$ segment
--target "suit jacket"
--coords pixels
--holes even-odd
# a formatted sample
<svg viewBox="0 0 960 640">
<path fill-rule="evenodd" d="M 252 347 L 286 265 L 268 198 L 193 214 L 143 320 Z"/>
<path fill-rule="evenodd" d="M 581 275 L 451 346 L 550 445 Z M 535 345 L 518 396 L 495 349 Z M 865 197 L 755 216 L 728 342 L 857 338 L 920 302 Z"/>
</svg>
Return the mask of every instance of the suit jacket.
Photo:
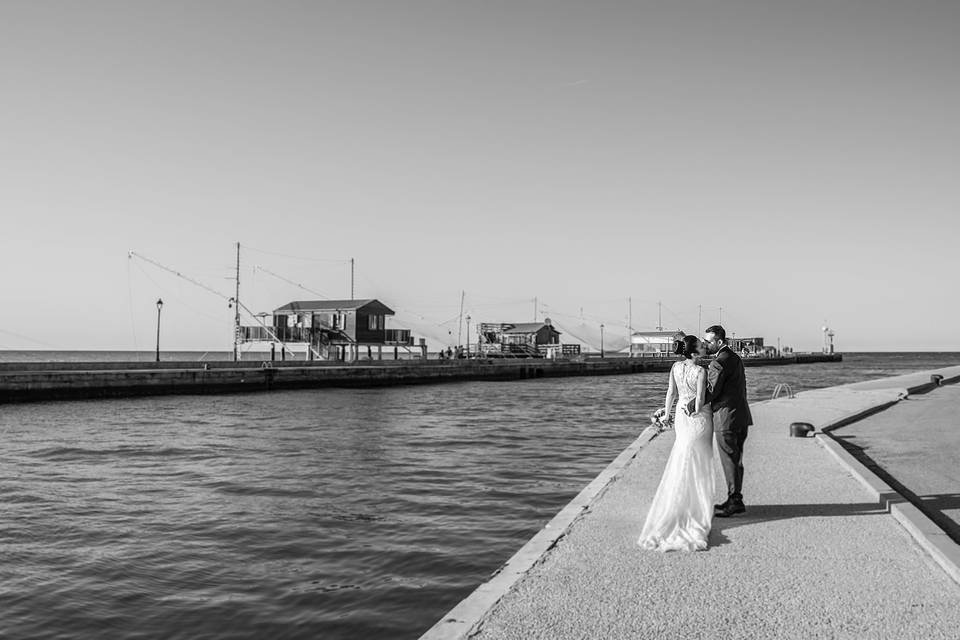
<svg viewBox="0 0 960 640">
<path fill-rule="evenodd" d="M 707 367 L 707 398 L 713 410 L 715 431 L 745 431 L 747 427 L 753 424 L 752 417 L 747 400 L 747 390 L 744 366 L 740 356 L 724 345 Z"/>
</svg>

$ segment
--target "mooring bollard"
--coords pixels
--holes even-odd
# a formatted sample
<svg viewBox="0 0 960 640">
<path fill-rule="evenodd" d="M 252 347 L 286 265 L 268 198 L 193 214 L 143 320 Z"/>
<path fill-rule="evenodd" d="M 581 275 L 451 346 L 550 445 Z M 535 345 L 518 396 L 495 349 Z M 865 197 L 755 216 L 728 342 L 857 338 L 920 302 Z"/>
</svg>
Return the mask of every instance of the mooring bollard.
<svg viewBox="0 0 960 640">
<path fill-rule="evenodd" d="M 932 383 L 936 386 L 941 386 L 944 376 L 939 374 L 932 374 L 930 378 Z"/>
<path fill-rule="evenodd" d="M 791 438 L 792 437 L 806 438 L 809 434 L 813 433 L 815 429 L 812 424 L 804 422 L 792 422 L 789 428 Z"/>
</svg>

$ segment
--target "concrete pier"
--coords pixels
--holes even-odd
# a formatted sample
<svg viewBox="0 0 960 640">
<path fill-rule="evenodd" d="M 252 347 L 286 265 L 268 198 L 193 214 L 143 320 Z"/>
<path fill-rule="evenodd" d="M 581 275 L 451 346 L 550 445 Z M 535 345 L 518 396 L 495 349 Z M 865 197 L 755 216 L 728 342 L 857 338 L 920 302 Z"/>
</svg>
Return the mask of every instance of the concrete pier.
<svg viewBox="0 0 960 640">
<path fill-rule="evenodd" d="M 611 375 L 667 371 L 674 362 L 673 358 L 590 357 L 576 360 L 519 359 L 431 361 L 420 360 L 361 362 L 351 364 L 318 362 L 223 362 L 71 363 L 0 363 L 0 403 L 9 402 L 179 394 L 224 393 L 331 387 L 365 387 L 481 380 L 518 380 L 547 377 Z M 798 354 L 787 358 L 749 358 L 744 361 L 749 366 L 768 366 L 841 361 L 842 355 Z"/>
<path fill-rule="evenodd" d="M 911 396 L 908 400 L 864 420 L 830 432 L 861 464 L 868 467 L 884 481 L 918 507 L 956 542 L 960 544 L 960 427 L 958 412 L 960 405 L 960 384 L 943 387 L 934 393 Z"/>
<path fill-rule="evenodd" d="M 809 392 L 753 405 L 755 421 L 745 447 L 745 516 L 715 520 L 708 550 L 692 554 L 648 552 L 635 544 L 673 442 L 673 433 L 645 430 L 637 441 L 496 573 L 424 635 L 423 640 L 465 638 L 492 639 L 763 638 L 956 638 L 960 623 L 960 547 L 838 445 L 838 441 L 823 433 L 893 407 L 911 393 L 938 393 L 938 382 L 931 383 L 931 372 L 943 376 L 942 383 L 960 382 L 960 367 Z M 810 422 L 821 432 L 814 438 L 788 438 L 790 422 Z"/>
</svg>

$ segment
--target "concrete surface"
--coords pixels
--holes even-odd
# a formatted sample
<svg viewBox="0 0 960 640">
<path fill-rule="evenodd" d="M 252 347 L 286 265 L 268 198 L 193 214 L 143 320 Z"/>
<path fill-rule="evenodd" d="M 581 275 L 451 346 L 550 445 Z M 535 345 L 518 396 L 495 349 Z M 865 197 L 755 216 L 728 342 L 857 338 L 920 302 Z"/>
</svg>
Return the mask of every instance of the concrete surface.
<svg viewBox="0 0 960 640">
<path fill-rule="evenodd" d="M 953 579 L 956 584 L 960 585 L 960 545 L 924 511 L 895 489 L 876 473 L 874 467 L 866 466 L 836 439 L 831 434 L 831 430 L 816 434 L 817 441 L 856 479 L 864 486 L 872 501 L 888 511 L 911 535 L 927 554 Z"/>
<path fill-rule="evenodd" d="M 920 393 L 928 391 L 934 386 L 930 384 L 931 375 L 935 373 L 943 377 L 942 384 L 949 384 L 960 381 L 960 366 L 953 366 L 931 371 L 915 372 L 893 377 L 874 379 L 845 385 L 837 388 L 843 388 L 862 391 L 869 390 L 899 388 L 904 389 L 912 393 Z"/>
<path fill-rule="evenodd" d="M 855 455 L 876 465 L 889 483 L 912 502 L 917 501 L 931 518 L 958 542 L 960 542 L 960 385 L 953 385 L 922 395 L 915 395 L 884 412 L 832 432 L 834 437 L 842 440 L 846 446 L 856 448 Z"/>
<path fill-rule="evenodd" d="M 715 520 L 709 550 L 692 554 L 646 552 L 637 547 L 636 540 L 674 439 L 671 432 L 652 440 L 561 539 L 476 623 L 472 637 L 483 639 L 660 638 L 956 638 L 960 623 L 960 588 L 921 548 L 913 538 L 833 456 L 813 439 L 787 438 L 790 421 L 811 421 L 819 430 L 896 402 L 907 386 L 896 380 L 891 390 L 874 383 L 869 391 L 840 387 L 806 392 L 795 398 L 754 405 L 755 424 L 745 447 L 747 516 Z"/>
</svg>

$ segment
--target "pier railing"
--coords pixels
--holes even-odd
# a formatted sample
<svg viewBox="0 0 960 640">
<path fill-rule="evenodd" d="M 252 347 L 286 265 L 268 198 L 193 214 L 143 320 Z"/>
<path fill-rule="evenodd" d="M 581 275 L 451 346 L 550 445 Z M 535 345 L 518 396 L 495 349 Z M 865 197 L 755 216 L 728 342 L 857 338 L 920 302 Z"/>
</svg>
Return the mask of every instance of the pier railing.
<svg viewBox="0 0 960 640">
<path fill-rule="evenodd" d="M 581 348 L 579 344 L 548 344 L 534 345 L 523 343 L 488 343 L 480 345 L 475 355 L 479 357 L 535 358 L 542 358 L 549 357 L 552 350 L 554 356 L 569 358 L 581 355 Z"/>
<path fill-rule="evenodd" d="M 311 328 L 282 326 L 278 327 L 248 326 L 240 326 L 239 338 L 243 342 L 273 342 L 278 339 L 284 342 L 297 343 L 315 343 L 315 332 Z M 411 346 L 415 343 L 410 329 L 385 329 L 383 343 L 392 346 Z"/>
<path fill-rule="evenodd" d="M 272 342 L 279 338 L 283 342 L 311 342 L 311 331 L 309 328 L 281 326 L 275 327 L 251 326 L 241 326 L 239 329 L 239 336 L 241 341 L 246 342 Z"/>
</svg>

